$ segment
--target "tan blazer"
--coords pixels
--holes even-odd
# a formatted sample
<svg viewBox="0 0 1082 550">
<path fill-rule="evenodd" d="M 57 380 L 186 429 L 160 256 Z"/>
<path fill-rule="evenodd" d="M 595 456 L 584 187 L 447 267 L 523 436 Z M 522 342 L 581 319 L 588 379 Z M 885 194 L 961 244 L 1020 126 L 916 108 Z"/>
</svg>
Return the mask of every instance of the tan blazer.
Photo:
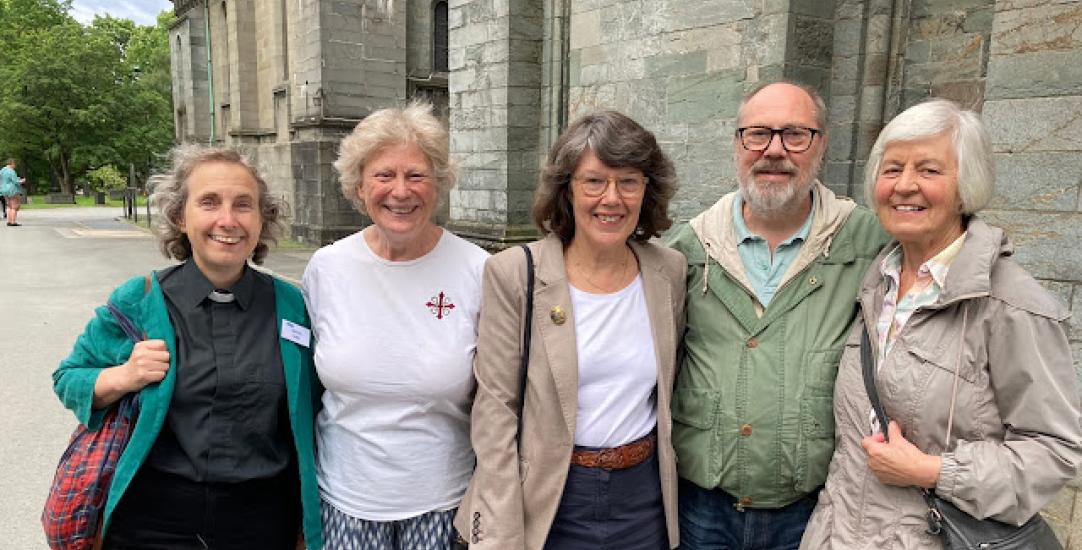
<svg viewBox="0 0 1082 550">
<path fill-rule="evenodd" d="M 456 527 L 473 549 L 538 550 L 543 547 L 565 486 L 576 429 L 578 377 L 574 320 L 561 242 L 553 235 L 529 245 L 535 258 L 535 285 L 532 336 L 521 438 L 517 432 L 521 374 L 520 357 L 526 278 L 525 254 L 517 247 L 492 256 L 485 264 L 481 313 L 474 369 L 478 387 L 472 411 L 471 436 L 478 464 L 455 521 Z M 678 339 L 683 330 L 686 262 L 680 253 L 654 244 L 631 243 L 638 258 L 657 357 L 658 454 L 664 506 L 670 546 L 678 547 L 677 494 L 677 472 L 671 438 L 670 402 L 675 373 Z M 563 324 L 553 312 L 557 306 L 566 315 Z"/>
</svg>

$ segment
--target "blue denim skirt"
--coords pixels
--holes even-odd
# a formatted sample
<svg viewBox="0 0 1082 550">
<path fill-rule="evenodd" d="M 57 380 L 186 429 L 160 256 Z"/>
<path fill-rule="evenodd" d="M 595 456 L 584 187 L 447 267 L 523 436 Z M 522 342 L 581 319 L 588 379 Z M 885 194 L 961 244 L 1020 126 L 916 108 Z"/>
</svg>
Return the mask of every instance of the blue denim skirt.
<svg viewBox="0 0 1082 550">
<path fill-rule="evenodd" d="M 546 541 L 545 550 L 667 550 L 669 546 L 661 488 L 658 459 L 655 451 L 650 457 L 639 464 L 623 470 L 609 470 L 571 465 L 561 500 Z"/>
</svg>

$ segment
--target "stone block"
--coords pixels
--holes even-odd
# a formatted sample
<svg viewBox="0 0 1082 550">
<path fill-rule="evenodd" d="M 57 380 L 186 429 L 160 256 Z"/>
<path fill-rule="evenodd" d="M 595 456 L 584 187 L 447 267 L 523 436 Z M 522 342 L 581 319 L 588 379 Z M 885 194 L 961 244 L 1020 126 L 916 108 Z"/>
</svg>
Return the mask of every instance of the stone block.
<svg viewBox="0 0 1082 550">
<path fill-rule="evenodd" d="M 912 3 L 911 10 L 911 16 L 920 17 L 931 16 L 970 11 L 995 6 L 995 0 L 916 0 Z"/>
<path fill-rule="evenodd" d="M 762 15 L 758 11 L 757 3 L 734 0 L 657 0 L 657 7 L 643 13 L 643 27 L 649 34 L 655 34 L 717 26 L 735 22 L 753 19 L 756 15 Z"/>
<path fill-rule="evenodd" d="M 834 19 L 835 1 L 831 0 L 796 0 L 798 1 L 779 2 L 781 9 L 790 9 L 792 14 L 796 15 L 813 17 L 830 20 Z M 764 5 L 764 13 L 768 10 Z"/>
<path fill-rule="evenodd" d="M 860 55 L 862 53 L 862 44 L 863 38 L 862 34 L 863 26 L 863 21 L 859 19 L 844 19 L 836 22 L 833 29 L 834 39 L 833 53 L 837 56 L 847 57 Z"/>
<path fill-rule="evenodd" d="M 978 79 L 968 81 L 935 83 L 931 87 L 931 96 L 953 100 L 964 108 L 979 112 L 983 109 L 985 89 L 985 81 Z"/>
<path fill-rule="evenodd" d="M 1035 7 L 1052 4 L 1074 4 L 1079 0 L 997 0 L 995 4 L 995 11 L 1000 12 Z"/>
<path fill-rule="evenodd" d="M 974 32 L 986 35 L 990 33 L 993 27 L 994 15 L 994 7 L 990 5 L 969 12 L 963 25 L 964 32 Z"/>
<path fill-rule="evenodd" d="M 607 63 L 612 61 L 612 55 L 610 52 L 610 46 L 606 45 L 597 45 L 570 52 L 578 55 L 579 62 L 583 65 L 595 65 Z"/>
<path fill-rule="evenodd" d="M 840 95 L 853 95 L 857 94 L 860 86 L 860 78 L 861 58 L 857 56 L 845 57 L 840 57 L 835 54 L 833 65 L 831 83 L 829 91 L 830 98 Z"/>
<path fill-rule="evenodd" d="M 855 181 L 851 178 L 852 162 L 845 160 L 841 161 L 826 161 L 820 176 L 821 181 L 837 193 L 841 192 L 848 196 L 852 196 L 851 187 L 859 187 L 860 183 L 859 174 Z"/>
<path fill-rule="evenodd" d="M 589 12 L 573 13 L 571 17 L 570 42 L 570 48 L 574 50 L 597 45 L 601 43 L 601 10 L 594 10 Z"/>
<path fill-rule="evenodd" d="M 706 71 L 710 72 L 727 71 L 736 69 L 743 66 L 744 62 L 742 46 L 738 45 L 732 46 L 719 46 L 707 51 Z"/>
<path fill-rule="evenodd" d="M 1006 55 L 1048 51 L 1076 51 L 1082 50 L 1082 3 L 1077 2 L 1069 4 L 1050 4 L 1023 9 L 1001 12 L 996 15 L 992 29 L 992 38 L 991 51 L 993 55 Z"/>
<path fill-rule="evenodd" d="M 955 67 L 959 67 L 960 72 L 969 71 L 968 67 L 977 66 L 977 74 L 984 73 L 980 69 L 984 64 L 985 37 L 980 34 L 961 34 L 930 40 L 929 60 L 935 62 L 946 62 Z"/>
<path fill-rule="evenodd" d="M 662 55 L 647 59 L 645 63 L 645 74 L 652 78 L 698 74 L 705 72 L 706 68 L 707 55 L 706 51 L 697 51 L 693 53 Z"/>
<path fill-rule="evenodd" d="M 833 46 L 834 21 L 808 17 L 793 17 L 791 20 L 794 26 L 794 30 L 790 36 L 790 44 L 786 47 L 789 51 L 786 56 L 789 62 L 801 65 L 810 65 L 830 68 Z"/>
<path fill-rule="evenodd" d="M 1059 97 L 987 101 L 984 106 L 984 117 L 996 152 L 1081 151 L 1082 145 L 1077 138 L 1082 135 L 1082 96 L 1065 96 Z"/>
<path fill-rule="evenodd" d="M 665 38 L 660 45 L 661 49 L 659 53 L 666 54 L 677 54 L 701 51 L 710 51 L 716 48 L 738 46 L 742 44 L 745 26 L 741 22 L 704 28 L 689 29 L 665 34 Z"/>
<path fill-rule="evenodd" d="M 609 77 L 610 81 L 615 82 L 623 82 L 642 79 L 647 76 L 646 69 L 647 60 L 642 58 L 637 58 L 610 64 Z"/>
<path fill-rule="evenodd" d="M 996 193 L 989 207 L 996 208 L 1012 208 L 1040 210 L 1075 211 L 1078 203 L 1079 179 L 1082 174 L 1082 156 L 1076 153 L 1054 152 L 1035 152 L 1031 153 L 996 154 L 997 174 Z"/>
<path fill-rule="evenodd" d="M 637 39 L 642 33 L 642 9 L 638 3 L 625 3 L 617 9 L 606 10 L 605 15 L 600 22 L 600 42 L 607 43 L 624 42 Z"/>
<path fill-rule="evenodd" d="M 737 72 L 720 72 L 670 79 L 666 84 L 667 120 L 671 122 L 689 122 L 732 117 L 736 111 L 744 92 L 741 75 Z"/>
<path fill-rule="evenodd" d="M 1078 254 L 1078 243 L 1082 241 L 1082 213 L 1067 213 L 1032 211 L 986 210 L 981 214 L 988 223 L 1005 229 L 1016 248 L 1014 258 L 1036 278 L 1063 280 L 1076 280 L 1082 271 L 1082 255 Z"/>
<path fill-rule="evenodd" d="M 853 139 L 855 128 L 850 122 L 837 125 L 832 125 L 829 130 L 828 146 L 826 154 L 826 159 L 831 160 L 847 160 L 852 158 L 854 146 Z"/>
<path fill-rule="evenodd" d="M 582 50 L 571 50 L 568 55 L 568 86 L 572 88 L 578 87 L 582 85 L 581 73 L 582 69 L 581 54 Z"/>
<path fill-rule="evenodd" d="M 1082 87 L 1082 65 L 1079 61 L 1080 51 L 1045 51 L 1005 56 L 992 56 L 988 64 L 987 100 L 1051 96 L 1078 95 Z"/>
<path fill-rule="evenodd" d="M 829 118 L 829 122 L 833 125 L 852 121 L 856 116 L 856 96 L 852 95 L 841 95 L 832 93 L 828 104 Z"/>
<path fill-rule="evenodd" d="M 964 12 L 952 11 L 933 16 L 912 18 L 911 23 L 911 36 L 919 39 L 930 40 L 940 38 L 948 38 L 964 33 L 964 26 L 966 17 Z"/>
</svg>

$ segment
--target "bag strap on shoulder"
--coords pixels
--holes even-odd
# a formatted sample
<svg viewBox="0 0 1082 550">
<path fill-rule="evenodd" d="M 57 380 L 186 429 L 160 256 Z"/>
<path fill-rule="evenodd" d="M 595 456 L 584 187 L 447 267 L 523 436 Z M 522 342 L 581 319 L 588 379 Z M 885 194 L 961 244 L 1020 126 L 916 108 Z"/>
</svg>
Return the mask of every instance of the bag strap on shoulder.
<svg viewBox="0 0 1082 550">
<path fill-rule="evenodd" d="M 527 245 L 521 245 L 526 261 L 526 284 L 524 318 L 524 325 L 521 352 L 521 379 L 519 397 L 518 429 L 521 438 L 523 413 L 527 379 L 529 356 L 531 343 L 534 289 L 534 263 L 532 253 Z"/>
</svg>

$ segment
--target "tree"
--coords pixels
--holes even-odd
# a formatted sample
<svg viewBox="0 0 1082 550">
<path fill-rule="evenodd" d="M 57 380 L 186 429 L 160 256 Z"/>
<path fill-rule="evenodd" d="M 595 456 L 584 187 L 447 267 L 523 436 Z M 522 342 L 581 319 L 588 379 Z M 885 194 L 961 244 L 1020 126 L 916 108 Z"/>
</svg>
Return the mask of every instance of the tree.
<svg viewBox="0 0 1082 550">
<path fill-rule="evenodd" d="M 0 15 L 5 26 L 0 32 L 3 48 L 0 57 L 0 148 L 17 156 L 39 157 L 45 160 L 64 192 L 73 192 L 73 182 L 92 166 L 135 164 L 144 169 L 155 156 L 165 152 L 172 145 L 172 127 L 168 32 L 171 16 L 160 17 L 157 26 L 139 26 L 127 20 L 99 16 L 87 27 L 69 17 L 70 0 L 0 0 Z"/>
</svg>

